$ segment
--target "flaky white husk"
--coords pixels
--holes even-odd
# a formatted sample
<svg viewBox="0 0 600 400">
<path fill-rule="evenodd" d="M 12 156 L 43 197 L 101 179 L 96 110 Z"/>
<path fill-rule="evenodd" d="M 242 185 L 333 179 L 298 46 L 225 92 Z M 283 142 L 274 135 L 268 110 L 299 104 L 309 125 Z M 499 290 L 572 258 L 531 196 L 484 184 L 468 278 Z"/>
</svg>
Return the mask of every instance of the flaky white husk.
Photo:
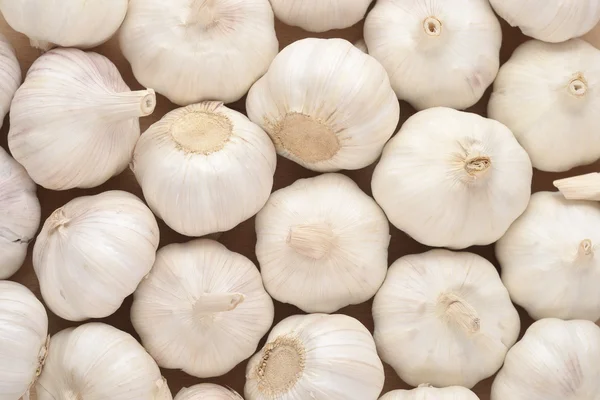
<svg viewBox="0 0 600 400">
<path fill-rule="evenodd" d="M 204 378 L 223 375 L 254 353 L 260 340 L 273 324 L 274 312 L 273 302 L 263 287 L 259 272 L 255 265 L 244 256 L 230 251 L 218 242 L 205 239 L 198 239 L 184 244 L 171 244 L 159 249 L 155 263 L 147 279 L 143 280 L 135 293 L 131 313 L 132 322 L 146 348 L 161 367 L 182 370 L 191 375 Z"/>
<path fill-rule="evenodd" d="M 11 103 L 15 93 L 21 83 L 22 78 L 20 65 L 15 53 L 14 49 L 6 37 L 0 34 L 0 128 L 3 124 L 4 117 L 8 114 Z"/>
<path fill-rule="evenodd" d="M 16 162 L 5 150 L 0 147 L 0 279 L 6 279 L 15 273 L 22 265 L 26 256 L 28 245 L 33 239 L 39 226 L 41 215 L 40 203 L 36 195 L 36 186 L 23 167 Z"/>
<path fill-rule="evenodd" d="M 478 396 L 470 390 L 466 388 L 458 386 L 452 386 L 444 388 L 436 388 L 426 384 L 422 384 L 417 388 L 410 390 L 395 390 L 387 393 L 378 400 L 479 400 Z"/>
<path fill-rule="evenodd" d="M 109 191 L 98 195 L 81 197 L 75 199 L 53 212 L 44 224 L 35 244 L 33 254 L 33 266 L 40 283 L 41 293 L 48 307 L 57 315 L 70 321 L 79 321 L 91 318 L 102 318 L 113 314 L 121 305 L 124 299 L 134 292 L 139 283 L 148 273 L 152 267 L 159 242 L 159 228 L 151 211 L 138 197 L 124 191 Z"/>
<path fill-rule="evenodd" d="M 256 220 L 257 243 L 256 252 L 266 289 L 277 300 L 295 305 L 306 312 L 333 312 L 347 305 L 362 303 L 372 297 L 383 283 L 387 270 L 387 260 L 389 240 L 389 224 L 383 212 L 371 197 L 367 196 L 350 178 L 340 174 L 325 174 L 312 178 L 299 180 L 287 187 L 273 193 L 266 205 L 258 214 Z"/>
<path fill-rule="evenodd" d="M 218 100 L 228 103 L 234 102 L 246 94 L 253 83 L 264 74 L 278 51 L 278 42 L 274 27 L 274 16 L 268 0 L 168 0 L 130 0 L 128 13 L 120 33 L 120 45 L 126 59 L 130 62 L 136 79 L 144 85 L 152 87 L 176 104 L 185 105 L 207 100 Z"/>
<path fill-rule="evenodd" d="M 46 345 L 48 333 L 48 318 L 44 307 L 31 291 L 24 286 L 15 282 L 7 281 L 0 281 L 0 338 L 0 400 L 16 400 L 25 395 L 39 374 L 46 352 Z"/>
<path fill-rule="evenodd" d="M 510 225 L 526 208 L 531 194 L 532 167 L 526 152 L 519 145 L 509 129 L 496 121 L 484 118 L 478 115 L 445 108 L 433 108 L 418 113 L 408 119 L 394 138 L 387 144 L 373 175 L 372 184 L 373 195 L 392 223 L 421 243 L 431 246 L 460 249 L 475 245 L 486 245 L 497 241 L 506 231 Z"/>
<path fill-rule="evenodd" d="M 555 172 L 565 171 L 577 166 L 588 164 L 600 158 L 600 138 L 597 134 L 597 128 L 600 123 L 600 114 L 596 113 L 600 106 L 600 51 L 582 40 L 575 39 L 564 43 L 552 44 L 536 41 L 528 41 L 517 48 L 511 57 L 500 69 L 488 107 L 488 115 L 509 127 L 530 156 L 534 167 L 541 170 Z"/>
<path fill-rule="evenodd" d="M 499 54 L 502 36 L 501 27 L 487 0 L 379 0 L 365 21 L 364 36 L 370 54 L 382 63 L 389 75 L 392 86 L 399 98 L 405 100 L 418 109 L 442 106 L 463 109 L 476 104 L 496 76 L 499 66 Z"/>
<path fill-rule="evenodd" d="M 52 336 L 44 368 L 36 384 L 37 400 L 67 400 L 90 399 L 132 400 L 171 400 L 172 396 L 166 381 L 162 378 L 157 364 L 138 342 L 130 334 L 103 323 L 88 323 L 75 328 L 68 328 Z"/>
<path fill-rule="evenodd" d="M 403 381 L 413 386 L 427 382 L 437 387 L 460 386 L 471 388 L 480 381 L 492 375 L 501 367 L 508 349 L 516 342 L 520 328 L 519 314 L 510 301 L 509 295 L 493 265 L 485 259 L 472 253 L 436 249 L 420 254 L 404 256 L 391 265 L 384 283 L 374 299 L 373 312 L 375 327 L 374 337 L 380 355 L 384 361 L 391 365 Z"/>
<path fill-rule="evenodd" d="M 492 385 L 491 400 L 588 400 L 597 399 L 600 389 L 600 328 L 592 322 L 580 320 L 566 321 L 555 319 L 543 319 L 532 324 L 527 330 L 524 336 L 508 353 L 503 367 L 499 372 Z"/>
<path fill-rule="evenodd" d="M 99 54 L 75 49 L 56 49 L 44 54 L 33 63 L 22 86 L 17 90 L 10 111 L 10 128 L 8 136 L 8 145 L 15 159 L 24 166 L 34 181 L 47 189 L 58 190 L 95 187 L 124 170 L 130 162 L 134 146 L 140 134 L 139 117 L 151 114 L 156 102 L 154 91 L 150 89 L 132 92 L 122 79 L 115 65 L 107 58 Z"/>
<path fill-rule="evenodd" d="M 344 169 L 358 169 L 373 163 L 379 156 L 386 141 L 392 136 L 399 119 L 399 104 L 390 85 L 386 72 L 376 60 L 343 39 L 322 39 L 308 38 L 294 42 L 279 53 L 264 76 L 250 90 L 246 103 L 249 118 L 263 127 L 273 140 L 279 154 L 311 170 L 323 172 L 329 172 Z"/>
<path fill-rule="evenodd" d="M 496 253 L 502 269 L 502 279 L 508 290 L 513 301 L 521 306 L 535 319 L 547 318 L 600 320 L 600 314 L 600 260 L 597 253 L 600 248 L 600 204 L 596 202 L 565 200 L 561 194 L 556 192 L 538 192 L 533 195 L 526 211 L 509 229 L 496 245 Z"/>
<path fill-rule="evenodd" d="M 377 398 L 383 388 L 384 378 L 383 365 L 377 354 L 373 338 L 370 333 L 357 319 L 341 314 L 311 314 L 290 316 L 279 323 L 271 330 L 264 348 L 251 358 L 246 368 L 246 382 L 244 390 L 246 400 L 304 400 L 313 398 L 333 400 L 361 400 Z M 292 364 L 285 362 L 293 360 Z"/>
<path fill-rule="evenodd" d="M 205 102 L 175 110 L 167 114 L 159 121 L 151 126 L 141 137 L 135 149 L 132 168 L 151 209 L 175 231 L 188 236 L 199 236 L 229 230 L 256 214 L 266 202 L 271 192 L 276 162 L 276 152 L 267 134 L 243 115 L 216 102 Z M 222 133 L 223 138 L 212 139 Z"/>
<path fill-rule="evenodd" d="M 204 384 L 199 384 L 186 388 L 181 389 L 174 399 L 175 400 L 244 400 L 239 394 L 232 390 L 219 385 L 208 383 L 202 383 Z"/>
<path fill-rule="evenodd" d="M 310 32 L 322 32 L 334 29 L 341 29 L 349 27 L 359 22 L 365 15 L 372 0 L 270 0 L 276 17 L 287 25 L 298 26 Z"/>
<path fill-rule="evenodd" d="M 489 0 L 497 14 L 512 26 L 517 27 L 526 35 L 547 42 L 562 42 L 582 35 L 591 30 L 600 20 L 600 0 L 572 0 L 568 1 L 560 0 Z"/>
</svg>

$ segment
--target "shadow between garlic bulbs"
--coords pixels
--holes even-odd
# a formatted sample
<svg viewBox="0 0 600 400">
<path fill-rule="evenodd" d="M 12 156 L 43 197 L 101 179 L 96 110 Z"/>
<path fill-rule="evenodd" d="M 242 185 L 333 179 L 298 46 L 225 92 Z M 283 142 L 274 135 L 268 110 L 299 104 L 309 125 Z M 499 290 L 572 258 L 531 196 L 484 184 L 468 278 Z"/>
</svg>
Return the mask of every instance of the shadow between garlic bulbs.
<svg viewBox="0 0 600 400">
<path fill-rule="evenodd" d="M 420 384 L 417 388 L 408 390 L 395 390 L 387 393 L 378 400 L 479 400 L 479 397 L 469 389 L 459 386 L 451 386 L 443 388 L 435 388 L 428 384 Z"/>
</svg>

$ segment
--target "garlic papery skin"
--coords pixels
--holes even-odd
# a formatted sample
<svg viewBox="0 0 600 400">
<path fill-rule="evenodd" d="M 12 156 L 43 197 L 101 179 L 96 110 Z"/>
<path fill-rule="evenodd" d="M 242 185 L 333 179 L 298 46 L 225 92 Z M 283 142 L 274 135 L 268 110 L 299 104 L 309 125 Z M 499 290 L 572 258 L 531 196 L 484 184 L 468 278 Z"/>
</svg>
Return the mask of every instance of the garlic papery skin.
<svg viewBox="0 0 600 400">
<path fill-rule="evenodd" d="M 600 173 L 591 173 L 557 180 L 553 182 L 554 186 L 561 192 L 566 199 L 573 200 L 587 200 L 600 201 Z"/>
<path fill-rule="evenodd" d="M 508 353 L 503 367 L 497 375 L 492 385 L 491 400 L 586 400 L 597 399 L 600 392 L 600 334 L 600 328 L 592 322 L 579 320 L 567 321 L 556 319 L 544 319 L 534 323 L 528 328 L 523 337 Z"/>
<path fill-rule="evenodd" d="M 258 126 L 251 122 L 242 114 L 228 108 L 217 102 L 205 102 L 174 110 L 167 114 L 159 121 L 151 126 L 141 137 L 135 149 L 132 168 L 151 209 L 175 231 L 188 236 L 200 236 L 229 230 L 256 214 L 266 202 L 271 192 L 276 164 L 276 152 L 267 134 Z"/>
<path fill-rule="evenodd" d="M 149 275 L 136 290 L 131 311 L 131 320 L 145 347 L 161 367 L 182 370 L 191 375 L 203 378 L 223 375 L 254 353 L 260 340 L 273 324 L 274 314 L 273 302 L 263 287 L 259 271 L 252 262 L 242 255 L 230 251 L 218 242 L 206 239 L 197 239 L 184 244 L 171 244 L 159 249 L 155 263 Z"/>
<path fill-rule="evenodd" d="M 600 224 L 600 204 L 596 202 L 567 200 L 558 192 L 538 192 L 533 195 L 526 211 L 513 224 L 496 245 L 496 255 L 500 263 L 503 281 L 509 292 L 513 301 L 521 306 L 535 319 L 551 317 L 563 319 L 586 319 L 595 321 L 600 319 L 600 294 L 598 290 L 600 278 L 600 233 L 597 229 Z"/>
<path fill-rule="evenodd" d="M 597 66 L 600 62 L 600 51 L 582 40 L 576 39 L 564 43 L 552 44 L 535 41 L 528 41 L 517 48 L 511 57 L 500 69 L 488 107 L 488 117 L 498 120 L 511 129 L 517 139 L 529 154 L 534 167 L 540 170 L 554 172 L 566 171 L 574 167 L 591 163 L 600 158 L 600 138 L 597 134 L 597 127 L 600 122 L 600 115 L 596 112 L 600 106 L 600 70 Z"/>
<path fill-rule="evenodd" d="M 244 400 L 241 396 L 233 390 L 219 385 L 208 383 L 203 383 L 188 388 L 184 388 L 176 395 L 174 400 Z"/>
<path fill-rule="evenodd" d="M 36 384 L 37 400 L 58 400 L 100 399 L 123 400 L 171 400 L 172 396 L 166 381 L 162 378 L 157 364 L 138 342 L 129 334 L 103 323 L 88 323 L 75 328 L 66 329 L 52 336 L 44 368 Z"/>
<path fill-rule="evenodd" d="M 251 358 L 246 368 L 246 382 L 244 390 L 246 400 L 297 400 L 301 399 L 356 400 L 376 399 L 383 388 L 384 378 L 383 365 L 377 354 L 373 338 L 370 333 L 357 319 L 341 314 L 310 314 L 290 316 L 279 323 L 272 329 L 262 350 Z"/>
<path fill-rule="evenodd" d="M 141 280 L 148 274 L 155 260 L 155 253 L 159 243 L 159 232 L 156 220 L 149 208 L 138 198 L 132 194 L 121 191 L 109 191 L 93 196 L 79 197 L 53 212 L 45 222 L 35 244 L 33 252 L 33 266 L 39 281 L 42 295 L 47 306 L 60 317 L 72 321 L 80 321 L 90 318 L 102 318 L 113 314 L 121 305 L 124 299 L 133 293 Z"/>
<path fill-rule="evenodd" d="M 22 265 L 26 256 L 28 245 L 33 239 L 39 226 L 41 215 L 40 203 L 36 195 L 36 185 L 27 174 L 24 168 L 15 161 L 5 150 L 0 147 L 0 279 L 6 279 L 15 273 Z"/>
<path fill-rule="evenodd" d="M 412 386 L 427 382 L 437 387 L 460 386 L 471 388 L 480 381 L 492 375 L 501 367 L 507 351 L 516 341 L 520 330 L 519 316 L 494 266 L 484 258 L 472 253 L 435 249 L 425 253 L 401 257 L 391 265 L 386 278 L 373 303 L 374 335 L 378 351 L 383 361 L 391 365 L 403 381 Z"/>
<path fill-rule="evenodd" d="M 130 0 L 128 13 L 120 33 L 120 45 L 126 59 L 130 62 L 136 79 L 142 84 L 153 88 L 176 104 L 187 105 L 207 100 L 217 100 L 229 103 L 239 100 L 256 80 L 264 74 L 278 51 L 278 42 L 274 27 L 274 15 L 268 0 L 153 0 Z"/>
<path fill-rule="evenodd" d="M 40 372 L 45 359 L 48 333 L 48 318 L 44 307 L 31 291 L 24 286 L 15 282 L 7 281 L 0 281 L 0 338 L 0 400 L 16 400 L 28 394 L 30 386 L 33 384 Z"/>
<path fill-rule="evenodd" d="M 150 89 L 132 92 L 122 79 L 115 65 L 107 58 L 99 54 L 75 49 L 56 49 L 44 54 L 33 63 L 22 86 L 17 90 L 10 111 L 10 128 L 8 136 L 8 144 L 13 157 L 24 166 L 34 181 L 47 189 L 60 190 L 95 187 L 123 171 L 130 162 L 135 144 L 140 136 L 139 118 L 153 113 L 156 102 L 154 91 Z"/>
<path fill-rule="evenodd" d="M 519 145 L 509 129 L 497 122 L 477 115 L 446 108 L 433 108 L 415 114 L 405 122 L 399 132 L 386 146 L 372 177 L 372 190 L 375 199 L 385 212 L 392 224 L 420 242 L 429 246 L 459 249 L 475 245 L 486 245 L 497 241 L 506 231 L 510 225 L 526 208 L 531 194 L 532 167 L 526 152 Z"/>
<path fill-rule="evenodd" d="M 432 107 L 441 106 L 464 109 L 477 103 L 498 72 L 502 34 L 500 24 L 487 0 L 378 0 L 375 6 L 365 19 L 364 36 L 370 54 L 382 63 L 389 75 L 392 86 L 398 97 L 408 102 L 419 110 Z"/>
<path fill-rule="evenodd" d="M 383 212 L 371 197 L 367 196 L 350 178 L 343 175 L 330 173 L 311 178 L 298 180 L 292 185 L 274 192 L 265 206 L 258 214 L 256 220 L 257 245 L 256 254 L 260 265 L 263 281 L 268 292 L 279 301 L 292 304 L 307 312 L 333 312 L 347 305 L 362 303 L 373 297 L 383 282 L 387 271 L 388 246 L 390 241 L 389 224 Z"/>
<path fill-rule="evenodd" d="M 5 36 L 0 33 L 0 128 L 3 124 L 3 121 L 8 112 L 15 93 L 21 83 L 22 78 L 20 64 L 16 57 L 15 50 Z"/>
<path fill-rule="evenodd" d="M 399 104 L 390 85 L 386 72 L 376 60 L 343 39 L 323 39 L 307 38 L 292 43 L 279 53 L 264 76 L 250 90 L 246 103 L 249 118 L 261 126 L 271 136 L 279 154 L 311 170 L 322 172 L 331 172 L 343 169 L 359 169 L 371 164 L 379 157 L 384 145 L 394 132 L 399 120 Z"/>
<path fill-rule="evenodd" d="M 410 390 L 395 390 L 387 393 L 378 400 L 479 400 L 478 396 L 470 390 L 466 388 L 458 386 L 453 386 L 442 388 L 435 388 L 428 384 L 421 384 L 417 388 Z"/>
<path fill-rule="evenodd" d="M 287 25 L 296 26 L 310 32 L 323 32 L 335 29 L 342 29 L 347 28 L 357 23 L 363 19 L 372 0 L 270 0 L 274 12 L 276 17 Z"/>
</svg>

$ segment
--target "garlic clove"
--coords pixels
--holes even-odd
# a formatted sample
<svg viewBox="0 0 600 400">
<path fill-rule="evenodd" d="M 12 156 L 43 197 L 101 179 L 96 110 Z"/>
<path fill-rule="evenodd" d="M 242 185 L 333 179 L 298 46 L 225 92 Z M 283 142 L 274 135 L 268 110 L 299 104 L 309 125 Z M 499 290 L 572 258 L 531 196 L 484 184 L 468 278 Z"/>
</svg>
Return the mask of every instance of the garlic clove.
<svg viewBox="0 0 600 400">
<path fill-rule="evenodd" d="M 0 128 L 3 124 L 3 121 L 8 112 L 15 93 L 21 83 L 22 78 L 20 64 L 16 57 L 15 51 L 7 38 L 0 34 Z"/>
<path fill-rule="evenodd" d="M 219 385 L 208 383 L 201 383 L 188 388 L 183 388 L 176 396 L 174 400 L 244 400 L 241 396 L 233 390 Z"/>
<path fill-rule="evenodd" d="M 378 400 L 479 400 L 478 396 L 470 390 L 466 388 L 458 386 L 453 386 L 442 388 L 435 388 L 428 384 L 420 384 L 417 388 L 410 390 L 395 390 L 387 393 Z"/>
<path fill-rule="evenodd" d="M 591 173 L 553 181 L 553 185 L 563 194 L 566 199 L 573 200 L 587 200 L 600 201 L 600 173 Z"/>
</svg>

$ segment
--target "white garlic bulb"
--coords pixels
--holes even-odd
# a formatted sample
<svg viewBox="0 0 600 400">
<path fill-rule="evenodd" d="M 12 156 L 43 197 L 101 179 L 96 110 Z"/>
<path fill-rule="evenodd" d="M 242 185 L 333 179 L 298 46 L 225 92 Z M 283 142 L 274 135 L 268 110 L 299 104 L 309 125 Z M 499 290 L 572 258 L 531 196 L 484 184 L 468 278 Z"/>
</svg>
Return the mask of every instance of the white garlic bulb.
<svg viewBox="0 0 600 400">
<path fill-rule="evenodd" d="M 419 0 L 379 0 L 365 20 L 364 35 L 370 54 L 382 63 L 389 75 L 392 86 L 399 98 L 405 100 L 418 109 L 442 106 L 464 109 L 477 103 L 496 76 L 499 66 L 499 55 L 502 37 L 501 26 L 487 0 L 447 0 L 441 1 Z"/>
<path fill-rule="evenodd" d="M 15 161 L 4 149 L 0 147 L 0 279 L 6 279 L 15 273 L 22 265 L 26 256 L 28 245 L 33 239 L 39 226 L 41 215 L 40 204 L 36 195 L 36 185 L 27 174 L 24 168 Z"/>
<path fill-rule="evenodd" d="M 538 192 L 533 195 L 526 211 L 513 224 L 496 245 L 496 254 L 502 269 L 502 279 L 514 302 L 520 305 L 535 319 L 552 317 L 563 319 L 587 319 L 595 321 L 600 319 L 600 293 L 597 288 L 600 283 L 600 260 L 597 255 L 600 250 L 600 203 L 594 202 L 565 200 L 560 193 Z"/>
<path fill-rule="evenodd" d="M 585 200 L 600 201 L 600 173 L 595 172 L 561 179 L 553 181 L 554 186 L 558 189 L 565 198 L 571 200 Z"/>
<path fill-rule="evenodd" d="M 254 353 L 260 340 L 271 327 L 274 317 L 274 304 L 263 287 L 259 271 L 252 262 L 242 255 L 230 251 L 218 242 L 206 239 L 197 239 L 184 244 L 170 244 L 158 250 L 156 262 L 147 278 L 143 281 L 135 292 L 131 313 L 132 322 L 145 347 L 161 367 L 182 370 L 191 375 L 204 378 L 223 375 Z"/>
<path fill-rule="evenodd" d="M 383 387 L 384 379 L 383 365 L 377 354 L 373 338 L 370 333 L 357 319 L 341 314 L 310 314 L 290 316 L 279 323 L 272 329 L 262 350 L 251 358 L 247 366 L 246 374 L 245 395 L 246 400 L 297 400 L 304 399 L 351 400 L 376 399 Z"/>
<path fill-rule="evenodd" d="M 492 375 L 501 367 L 508 349 L 516 342 L 520 329 L 520 322 L 518 312 L 511 303 L 509 295 L 493 265 L 485 259 L 472 253 L 436 249 L 420 254 L 403 256 L 391 265 L 384 283 L 375 297 L 373 305 L 373 315 L 375 326 L 375 340 L 379 354 L 385 362 L 391 365 L 403 381 L 413 386 L 426 382 L 438 387 L 459 386 L 471 388 L 480 381 Z"/>
<path fill-rule="evenodd" d="M 517 48 L 511 57 L 500 69 L 488 107 L 488 117 L 498 120 L 510 128 L 520 143 L 527 151 L 535 168 L 545 171 L 559 172 L 568 170 L 574 167 L 590 163 L 600 158 L 600 137 L 595 133 L 600 120 L 597 110 L 600 106 L 600 94 L 599 90 L 600 72 L 597 67 L 600 62 L 600 51 L 582 40 L 576 39 L 564 43 L 550 44 L 538 41 L 528 41 Z"/>
<path fill-rule="evenodd" d="M 218 100 L 229 103 L 240 99 L 257 79 L 263 75 L 278 51 L 278 42 L 274 27 L 274 15 L 268 0 L 153 0 L 130 0 L 128 13 L 120 33 L 120 45 L 126 59 L 131 63 L 134 75 L 139 82 L 154 89 L 176 104 L 185 105 L 207 100 Z"/>
<path fill-rule="evenodd" d="M 567 321 L 556 319 L 543 319 L 530 326 L 521 340 L 508 352 L 504 365 L 496 377 L 492 385 L 491 400 L 597 400 L 600 391 L 600 328 L 592 322 L 579 320 Z"/>
<path fill-rule="evenodd" d="M 51 190 L 63 190 L 77 187 L 86 188 L 98 186 L 124 170 L 130 162 L 134 146 L 140 134 L 139 117 L 152 114 L 156 103 L 154 90 L 131 91 L 122 79 L 115 65 L 107 58 L 99 54 L 75 49 L 56 49 L 44 54 L 33 63 L 22 86 L 17 90 L 10 111 L 10 130 L 8 136 L 8 145 L 15 159 L 22 164 L 36 183 Z"/>
<path fill-rule="evenodd" d="M 442 388 L 435 388 L 428 384 L 421 384 L 417 388 L 410 390 L 395 390 L 387 393 L 378 400 L 479 400 L 478 396 L 470 390 L 466 388 L 458 386 L 453 386 Z"/>
<path fill-rule="evenodd" d="M 52 336 L 44 368 L 36 384 L 37 400 L 109 399 L 114 400 L 172 400 L 171 393 L 155 362 L 139 343 L 129 334 L 103 323 L 88 323 L 75 328 L 66 329 Z"/>
<path fill-rule="evenodd" d="M 0 400 L 16 400 L 26 395 L 39 374 L 45 358 L 47 349 L 48 323 L 48 318 L 44 307 L 31 291 L 21 284 L 9 281 L 0 281 L 0 338 Z"/>
<path fill-rule="evenodd" d="M 484 118 L 478 115 L 445 108 L 433 108 L 416 113 L 406 121 L 398 133 L 386 146 L 372 177 L 373 195 L 391 222 L 416 240 L 426 245 L 459 249 L 475 245 L 486 245 L 497 241 L 506 231 L 510 225 L 526 208 L 531 194 L 532 167 L 526 152 L 519 145 L 509 129 L 496 121 Z"/>
<path fill-rule="evenodd" d="M 372 0 L 271 0 L 271 4 L 276 17 L 287 25 L 296 26 L 310 32 L 323 32 L 334 29 L 342 29 L 347 28 L 359 22 L 365 15 Z"/>
<path fill-rule="evenodd" d="M 22 76 L 19 62 L 16 57 L 14 49 L 6 37 L 0 34 L 0 128 L 3 124 L 3 121 L 8 112 L 15 93 L 21 83 Z"/>
<path fill-rule="evenodd" d="M 188 388 L 184 388 L 176 395 L 174 400 L 244 400 L 239 394 L 232 390 L 215 384 L 207 383 L 198 384 Z"/>
<path fill-rule="evenodd" d="M 48 307 L 57 315 L 70 321 L 79 321 L 91 318 L 102 318 L 113 314 L 121 305 L 124 299 L 133 293 L 141 280 L 146 276 L 152 267 L 159 242 L 159 232 L 156 220 L 146 205 L 134 195 L 123 191 L 109 191 L 93 196 L 79 197 L 53 212 L 44 224 L 35 244 L 33 254 L 33 265 L 40 284 L 41 293 Z"/>
<path fill-rule="evenodd" d="M 591 30 L 600 20 L 600 0 L 518 0 L 489 0 L 498 15 L 514 27 L 518 27 L 526 35 L 547 42 L 562 42 L 582 35 Z"/>
<path fill-rule="evenodd" d="M 266 133 L 242 114 L 226 107 L 220 102 L 204 102 L 171 111 L 146 131 L 136 145 L 132 167 L 150 208 L 174 230 L 188 236 L 199 236 L 229 230 L 256 214 L 263 207 L 271 192 L 276 162 L 276 153 L 273 145 Z"/>
<path fill-rule="evenodd" d="M 371 197 L 367 196 L 350 178 L 343 175 L 330 173 L 307 179 L 301 179 L 289 186 L 273 193 L 266 205 L 258 214 L 256 220 L 257 245 L 256 252 L 265 286 L 270 295 L 279 301 L 292 304 L 307 312 L 333 312 L 347 305 L 365 302 L 375 294 L 383 282 L 388 266 L 389 224 L 383 212 Z"/>
<path fill-rule="evenodd" d="M 13 29 L 24 34 L 30 38 L 31 45 L 44 50 L 48 50 L 54 46 L 88 48 L 94 47 L 106 41 L 115 33 L 122 23 L 126 13 L 128 0 L 62 0 L 58 1 L 38 0 L 0 0 L 0 10 L 8 23 Z"/>
<path fill-rule="evenodd" d="M 309 169 L 322 172 L 344 169 L 360 169 L 374 162 L 380 155 L 384 145 L 394 132 L 399 120 L 399 104 L 390 85 L 386 72 L 376 60 L 343 39 L 322 39 L 308 38 L 294 42 L 279 53 L 264 76 L 250 90 L 246 103 L 249 118 L 261 126 L 272 138 L 279 154 Z"/>
</svg>

